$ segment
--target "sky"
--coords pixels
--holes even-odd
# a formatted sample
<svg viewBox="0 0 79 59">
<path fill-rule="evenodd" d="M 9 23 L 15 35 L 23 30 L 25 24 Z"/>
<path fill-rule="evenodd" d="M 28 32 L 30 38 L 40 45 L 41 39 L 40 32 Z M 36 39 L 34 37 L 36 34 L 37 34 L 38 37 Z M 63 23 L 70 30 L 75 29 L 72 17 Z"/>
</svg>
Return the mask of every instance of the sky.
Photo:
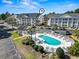
<svg viewBox="0 0 79 59">
<path fill-rule="evenodd" d="M 55 12 L 58 13 L 64 13 L 64 12 L 73 10 L 77 8 L 79 8 L 79 0 L 0 0 L 0 14 L 3 13 L 7 12 L 14 13 L 30 13 L 39 12 L 40 7 L 41 8 L 44 8 L 45 9 L 45 13 Z"/>
</svg>

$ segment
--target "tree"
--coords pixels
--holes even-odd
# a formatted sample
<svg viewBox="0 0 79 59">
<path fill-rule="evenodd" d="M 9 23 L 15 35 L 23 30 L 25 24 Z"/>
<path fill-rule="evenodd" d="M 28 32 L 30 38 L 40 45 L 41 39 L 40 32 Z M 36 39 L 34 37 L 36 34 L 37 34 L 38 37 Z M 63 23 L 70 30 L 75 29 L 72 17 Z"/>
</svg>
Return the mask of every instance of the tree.
<svg viewBox="0 0 79 59">
<path fill-rule="evenodd" d="M 72 33 L 72 35 L 78 38 L 79 38 L 79 30 L 73 30 Z"/>
<path fill-rule="evenodd" d="M 16 19 L 14 15 L 9 17 L 5 20 L 8 24 L 12 25 L 13 26 L 11 27 L 16 26 L 17 22 L 16 24 Z"/>
<path fill-rule="evenodd" d="M 52 13 L 47 14 L 50 15 L 52 15 Z"/>
<path fill-rule="evenodd" d="M 32 26 L 27 29 L 28 30 L 28 34 L 29 32 L 32 36 L 33 31 L 34 33 L 36 28 L 35 26 Z"/>
<path fill-rule="evenodd" d="M 1 14 L 2 21 L 3 20 L 5 20 L 7 18 L 5 14 Z"/>
<path fill-rule="evenodd" d="M 13 15 L 14 15 L 14 13 L 10 14 Z"/>
<path fill-rule="evenodd" d="M 79 13 L 79 8 L 74 11 L 75 13 Z"/>
<path fill-rule="evenodd" d="M 42 24 L 44 25 L 42 26 L 47 26 L 47 23 L 48 19 L 47 15 L 44 15 L 44 20 Z"/>
<path fill-rule="evenodd" d="M 40 25 L 40 20 L 36 20 L 36 25 Z"/>
<path fill-rule="evenodd" d="M 72 55 L 77 55 L 75 56 L 79 55 L 79 42 L 75 42 L 74 46 L 73 44 L 69 49 L 68 47 L 68 52 Z"/>
<path fill-rule="evenodd" d="M 5 12 L 7 13 L 2 13 L 1 16 L 2 20 L 4 20 L 10 16 L 11 16 L 9 12 Z"/>
<path fill-rule="evenodd" d="M 6 17 L 7 17 L 11 16 L 9 12 L 7 12 L 5 13 Z"/>
<path fill-rule="evenodd" d="M 0 20 L 2 20 L 1 14 L 0 16 Z"/>
<path fill-rule="evenodd" d="M 57 14 L 54 12 L 50 13 L 47 15 Z"/>
<path fill-rule="evenodd" d="M 53 24 L 52 27 L 53 30 L 57 30 L 58 29 L 58 25 L 57 24 Z"/>
<path fill-rule="evenodd" d="M 64 53 L 63 49 L 59 47 L 59 48 L 56 49 L 56 53 L 59 58 L 63 58 L 64 57 Z"/>
<path fill-rule="evenodd" d="M 68 12 L 64 12 L 67 13 L 74 13 L 74 11 L 66 11 Z"/>
<path fill-rule="evenodd" d="M 72 11 L 73 10 L 65 12 L 66 13 L 79 13 L 79 8 L 77 9 L 76 9 Z"/>
<path fill-rule="evenodd" d="M 54 14 L 55 14 L 55 12 L 51 13 Z"/>
<path fill-rule="evenodd" d="M 44 21 L 48 21 L 48 19 L 47 15 L 44 15 Z"/>
<path fill-rule="evenodd" d="M 27 29 L 28 33 L 30 33 L 31 34 L 31 37 L 32 37 L 32 34 L 35 32 L 36 32 L 36 26 L 32 26 Z M 32 38 L 31 39 L 32 39 Z"/>
</svg>

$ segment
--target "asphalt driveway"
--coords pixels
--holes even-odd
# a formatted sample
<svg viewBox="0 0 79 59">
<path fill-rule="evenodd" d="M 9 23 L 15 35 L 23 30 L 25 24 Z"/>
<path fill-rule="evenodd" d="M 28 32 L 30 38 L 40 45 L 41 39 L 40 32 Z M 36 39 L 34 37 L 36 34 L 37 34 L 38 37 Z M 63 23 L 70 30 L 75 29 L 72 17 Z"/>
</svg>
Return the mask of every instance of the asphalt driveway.
<svg viewBox="0 0 79 59">
<path fill-rule="evenodd" d="M 18 54 L 16 49 L 14 45 L 11 40 L 10 36 L 12 35 L 6 31 L 1 27 L 0 30 L 0 59 L 21 59 L 20 55 Z"/>
</svg>

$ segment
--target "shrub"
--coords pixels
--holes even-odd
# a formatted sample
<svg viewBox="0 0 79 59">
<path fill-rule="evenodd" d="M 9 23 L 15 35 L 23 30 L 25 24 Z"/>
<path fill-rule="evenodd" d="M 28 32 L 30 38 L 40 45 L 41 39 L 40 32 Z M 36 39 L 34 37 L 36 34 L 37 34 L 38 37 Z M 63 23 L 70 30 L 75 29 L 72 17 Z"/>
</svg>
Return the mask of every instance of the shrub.
<svg viewBox="0 0 79 59">
<path fill-rule="evenodd" d="M 57 47 L 56 53 L 59 58 L 63 58 L 64 57 L 64 53 L 63 49 L 59 47 L 58 49 Z"/>
<path fill-rule="evenodd" d="M 68 50 L 68 52 L 72 55 L 79 55 L 79 42 L 75 42 L 75 44 L 71 46 Z"/>
<path fill-rule="evenodd" d="M 33 47 L 36 51 L 38 51 L 38 47 L 40 46 L 36 45 Z"/>
<path fill-rule="evenodd" d="M 28 45 L 29 45 L 29 40 L 27 40 L 25 44 Z"/>
<path fill-rule="evenodd" d="M 32 40 L 32 38 L 33 37 L 29 36 L 25 39 L 30 40 Z"/>
<path fill-rule="evenodd" d="M 34 43 L 34 42 L 31 37 L 32 36 L 27 36 L 25 39 L 25 41 L 24 39 L 22 43 L 28 45 L 30 45 Z"/>
<path fill-rule="evenodd" d="M 30 46 L 34 47 L 35 45 L 35 43 Z"/>
<path fill-rule="evenodd" d="M 30 41 L 29 44 L 30 45 L 34 44 L 34 42 L 32 41 Z"/>
<path fill-rule="evenodd" d="M 23 39 L 22 44 L 26 44 L 26 40 L 24 40 Z"/>
<path fill-rule="evenodd" d="M 21 36 L 16 32 L 12 32 L 11 34 L 13 35 L 11 35 L 13 39 Z"/>
<path fill-rule="evenodd" d="M 30 45 L 29 44 L 29 40 L 23 40 L 22 44 Z"/>
<path fill-rule="evenodd" d="M 34 41 L 30 39 L 31 40 L 25 40 L 21 43 L 28 45 L 30 45 L 34 44 Z"/>
<path fill-rule="evenodd" d="M 34 44 L 34 41 L 33 40 L 29 40 L 29 45 L 30 45 Z"/>
<path fill-rule="evenodd" d="M 44 49 L 42 46 L 38 46 L 38 51 L 40 51 L 41 53 L 45 50 Z"/>
</svg>

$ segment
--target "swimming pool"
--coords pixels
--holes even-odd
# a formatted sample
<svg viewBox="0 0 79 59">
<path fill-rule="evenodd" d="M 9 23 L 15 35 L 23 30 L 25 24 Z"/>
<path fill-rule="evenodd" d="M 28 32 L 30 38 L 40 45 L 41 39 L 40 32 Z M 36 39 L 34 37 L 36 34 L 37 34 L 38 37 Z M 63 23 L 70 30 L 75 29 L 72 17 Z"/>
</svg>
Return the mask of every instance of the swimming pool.
<svg viewBox="0 0 79 59">
<path fill-rule="evenodd" d="M 62 43 L 58 40 L 54 38 L 44 35 L 40 35 L 38 36 L 44 40 L 46 41 L 44 42 L 50 45 L 56 46 L 61 44 Z"/>
</svg>

